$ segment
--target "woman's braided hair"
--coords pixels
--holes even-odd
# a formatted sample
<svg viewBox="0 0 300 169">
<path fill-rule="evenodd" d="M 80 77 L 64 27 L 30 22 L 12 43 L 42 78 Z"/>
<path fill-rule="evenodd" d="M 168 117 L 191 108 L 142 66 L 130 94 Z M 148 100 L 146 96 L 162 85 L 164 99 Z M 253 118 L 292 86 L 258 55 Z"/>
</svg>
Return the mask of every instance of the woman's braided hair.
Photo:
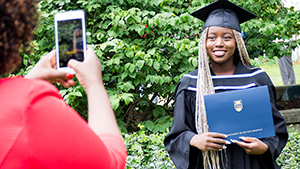
<svg viewBox="0 0 300 169">
<path fill-rule="evenodd" d="M 209 66 L 207 53 L 206 46 L 207 33 L 209 28 L 206 28 L 202 33 L 199 44 L 198 61 L 198 71 L 196 99 L 195 123 L 198 134 L 202 133 L 209 132 L 209 128 L 208 126 L 206 113 L 204 99 L 203 95 L 213 94 L 215 93 Z M 233 30 L 237 46 L 237 50 L 234 55 L 236 62 L 240 61 L 247 67 L 251 64 L 250 60 L 244 41 L 240 32 Z M 203 160 L 203 164 L 205 169 L 220 169 L 220 160 L 223 164 L 222 156 L 220 157 L 221 152 L 226 154 L 225 150 L 220 152 L 216 151 L 202 151 Z"/>
<path fill-rule="evenodd" d="M 0 0 L 0 75 L 10 72 L 20 62 L 19 51 L 22 48 L 23 52 L 28 54 L 30 49 L 30 42 L 32 39 L 33 31 L 36 26 L 38 19 L 37 6 L 38 0 Z"/>
</svg>

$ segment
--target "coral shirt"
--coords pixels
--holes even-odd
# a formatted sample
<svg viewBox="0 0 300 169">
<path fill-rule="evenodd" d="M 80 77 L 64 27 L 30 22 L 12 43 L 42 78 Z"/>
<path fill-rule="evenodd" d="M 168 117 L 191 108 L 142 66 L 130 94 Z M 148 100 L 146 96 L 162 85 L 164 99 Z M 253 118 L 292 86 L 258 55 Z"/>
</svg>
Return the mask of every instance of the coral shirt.
<svg viewBox="0 0 300 169">
<path fill-rule="evenodd" d="M 123 140 L 118 136 L 111 134 L 102 134 L 98 136 L 90 129 L 85 121 L 71 108 L 67 105 L 61 97 L 57 88 L 45 81 L 41 80 L 32 80 L 18 77 L 12 78 L 0 79 L 0 92 L 1 90 L 0 100 L 0 169 L 9 169 L 20 168 L 24 169 L 45 168 L 66 169 L 70 168 L 75 169 L 83 168 L 88 169 L 117 169 L 125 167 L 126 153 L 126 149 Z"/>
</svg>

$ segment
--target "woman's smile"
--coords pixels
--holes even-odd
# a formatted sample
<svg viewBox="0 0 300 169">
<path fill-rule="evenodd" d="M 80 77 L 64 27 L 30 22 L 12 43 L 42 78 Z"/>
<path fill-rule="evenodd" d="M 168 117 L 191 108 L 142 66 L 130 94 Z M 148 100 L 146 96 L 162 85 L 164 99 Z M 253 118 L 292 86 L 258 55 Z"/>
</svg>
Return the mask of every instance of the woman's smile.
<svg viewBox="0 0 300 169">
<path fill-rule="evenodd" d="M 207 53 L 209 56 L 212 62 L 219 64 L 223 64 L 228 61 L 233 61 L 233 55 L 235 51 L 236 47 L 236 42 L 233 33 L 232 29 L 220 27 L 210 27 L 208 33 L 208 35 L 206 43 Z"/>
<path fill-rule="evenodd" d="M 227 51 L 228 50 L 214 50 L 213 52 L 215 56 L 221 57 L 225 55 Z"/>
</svg>

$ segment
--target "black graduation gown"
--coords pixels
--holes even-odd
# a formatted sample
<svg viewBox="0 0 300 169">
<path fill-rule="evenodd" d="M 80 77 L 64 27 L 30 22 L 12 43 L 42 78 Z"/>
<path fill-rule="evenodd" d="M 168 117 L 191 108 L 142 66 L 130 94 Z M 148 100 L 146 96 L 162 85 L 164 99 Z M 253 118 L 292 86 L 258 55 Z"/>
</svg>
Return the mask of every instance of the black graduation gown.
<svg viewBox="0 0 300 169">
<path fill-rule="evenodd" d="M 275 161 L 286 144 L 288 137 L 285 121 L 275 106 L 275 88 L 267 74 L 259 68 L 249 69 L 239 62 L 233 75 L 225 76 L 215 76 L 211 70 L 215 92 L 221 92 L 240 89 L 244 89 L 258 86 L 267 85 L 269 90 L 275 130 L 276 136 L 261 139 L 269 148 L 267 152 L 262 155 L 249 155 L 242 148 L 235 144 L 227 145 L 227 161 L 225 161 L 226 167 L 222 166 L 222 168 L 231 169 L 277 169 L 278 167 Z M 171 130 L 167 135 L 164 141 L 165 146 L 175 165 L 178 169 L 184 169 L 188 168 L 195 169 L 203 169 L 202 154 L 200 149 L 190 146 L 190 139 L 196 134 L 195 121 L 195 97 L 196 93 L 197 69 L 191 73 L 187 74 L 181 79 L 176 88 L 175 95 L 175 106 L 173 123 Z"/>
</svg>

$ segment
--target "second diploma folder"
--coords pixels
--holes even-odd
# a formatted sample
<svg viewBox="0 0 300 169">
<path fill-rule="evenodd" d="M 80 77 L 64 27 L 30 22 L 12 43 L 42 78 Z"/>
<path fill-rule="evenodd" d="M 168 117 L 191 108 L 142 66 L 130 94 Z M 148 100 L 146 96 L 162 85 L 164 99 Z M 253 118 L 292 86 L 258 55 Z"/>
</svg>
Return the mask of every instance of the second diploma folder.
<svg viewBox="0 0 300 169">
<path fill-rule="evenodd" d="M 204 96 L 206 110 L 208 123 L 210 132 L 216 132 L 221 133 L 229 135 L 228 136 L 227 140 L 233 139 L 240 140 L 239 137 L 243 136 L 246 137 L 252 137 L 261 138 L 275 136 L 274 126 L 272 113 L 269 95 L 268 86 L 261 86 L 248 89 L 232 91 L 218 93 Z"/>
</svg>

